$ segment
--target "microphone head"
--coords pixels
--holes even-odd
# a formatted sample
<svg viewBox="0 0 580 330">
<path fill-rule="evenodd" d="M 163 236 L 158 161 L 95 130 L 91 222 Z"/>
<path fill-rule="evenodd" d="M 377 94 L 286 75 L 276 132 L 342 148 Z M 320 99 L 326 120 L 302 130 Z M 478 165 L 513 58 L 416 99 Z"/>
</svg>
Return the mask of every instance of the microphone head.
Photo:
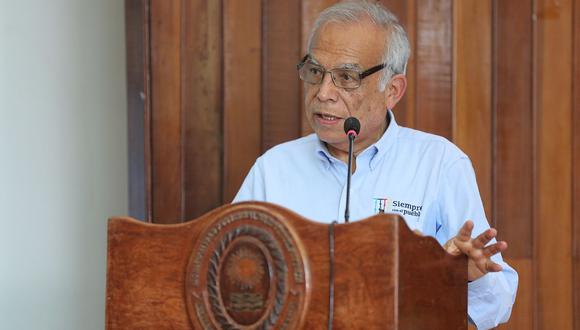
<svg viewBox="0 0 580 330">
<path fill-rule="evenodd" d="M 344 125 L 344 130 L 347 135 L 352 135 L 355 137 L 359 134 L 360 130 L 360 123 L 358 119 L 354 117 L 350 117 L 345 120 Z"/>
</svg>

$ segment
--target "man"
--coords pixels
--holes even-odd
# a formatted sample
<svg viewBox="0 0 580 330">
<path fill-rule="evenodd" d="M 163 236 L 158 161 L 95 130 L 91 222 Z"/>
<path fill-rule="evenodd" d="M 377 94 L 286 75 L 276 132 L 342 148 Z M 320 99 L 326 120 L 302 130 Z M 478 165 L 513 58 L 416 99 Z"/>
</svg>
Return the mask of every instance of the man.
<svg viewBox="0 0 580 330">
<path fill-rule="evenodd" d="M 406 34 L 394 15 L 379 5 L 365 2 L 348 2 L 335 5 L 325 10 L 316 21 L 308 42 L 308 53 L 298 66 L 299 76 L 304 81 L 306 115 L 315 134 L 274 147 L 257 160 L 244 182 L 234 201 L 259 200 L 280 204 L 312 220 L 329 222 L 342 219 L 344 215 L 348 152 L 348 141 L 343 130 L 344 120 L 352 115 L 360 120 L 361 129 L 354 148 L 355 157 L 351 188 L 351 220 L 363 219 L 381 211 L 401 214 L 410 228 L 434 237 L 451 253 L 468 255 L 468 313 L 471 321 L 480 329 L 490 328 L 508 320 L 514 302 L 518 279 L 517 273 L 502 260 L 500 253 L 507 248 L 506 242 L 495 242 L 496 230 L 489 228 L 479 194 L 472 165 L 466 155 L 444 138 L 398 126 L 392 111 L 405 92 L 407 84 L 405 70 L 410 51 Z"/>
</svg>

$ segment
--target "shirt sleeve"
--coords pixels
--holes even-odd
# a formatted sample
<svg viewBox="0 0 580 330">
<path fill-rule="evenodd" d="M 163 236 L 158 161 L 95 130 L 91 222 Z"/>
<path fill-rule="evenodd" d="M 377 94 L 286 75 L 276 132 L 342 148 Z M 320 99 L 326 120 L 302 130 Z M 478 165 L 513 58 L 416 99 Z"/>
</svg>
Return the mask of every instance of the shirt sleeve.
<svg viewBox="0 0 580 330">
<path fill-rule="evenodd" d="M 258 158 L 255 163 L 250 170 L 245 179 L 241 187 L 231 203 L 246 201 L 265 201 L 265 197 L 264 174 L 262 170 L 261 159 L 262 158 Z"/>
<path fill-rule="evenodd" d="M 471 236 L 475 237 L 490 227 L 486 218 L 483 206 L 477 185 L 474 171 L 471 163 L 467 157 L 462 157 L 451 164 L 442 173 L 438 197 L 440 213 L 437 226 L 439 227 L 436 237 L 439 242 L 443 244 L 456 235 L 460 228 L 466 220 L 472 220 L 475 225 Z M 509 319 L 514 302 L 518 284 L 518 276 L 516 271 L 504 262 L 500 254 L 496 254 L 491 259 L 502 266 L 502 271 L 487 274 L 468 284 L 468 312 L 470 320 L 480 329 L 487 329 L 495 327 L 499 324 L 505 322 Z M 497 242 L 493 240 L 490 244 Z"/>
</svg>

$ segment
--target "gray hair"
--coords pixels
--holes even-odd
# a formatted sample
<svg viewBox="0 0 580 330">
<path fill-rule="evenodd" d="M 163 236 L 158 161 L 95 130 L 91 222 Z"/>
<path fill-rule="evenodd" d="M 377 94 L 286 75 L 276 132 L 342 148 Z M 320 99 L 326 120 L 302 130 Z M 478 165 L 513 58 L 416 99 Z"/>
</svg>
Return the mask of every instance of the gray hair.
<svg viewBox="0 0 580 330">
<path fill-rule="evenodd" d="M 310 54 L 313 41 L 321 27 L 330 22 L 341 23 L 358 23 L 362 21 L 370 19 L 372 23 L 387 31 L 389 35 L 385 41 L 385 48 L 382 59 L 383 62 L 386 66 L 379 81 L 379 88 L 382 92 L 386 87 L 389 80 L 394 74 L 406 74 L 407 62 L 410 55 L 410 48 L 408 39 L 405 31 L 394 14 L 378 3 L 370 3 L 366 1 L 350 1 L 336 4 L 324 10 L 318 17 L 309 35 L 307 49 Z"/>
</svg>

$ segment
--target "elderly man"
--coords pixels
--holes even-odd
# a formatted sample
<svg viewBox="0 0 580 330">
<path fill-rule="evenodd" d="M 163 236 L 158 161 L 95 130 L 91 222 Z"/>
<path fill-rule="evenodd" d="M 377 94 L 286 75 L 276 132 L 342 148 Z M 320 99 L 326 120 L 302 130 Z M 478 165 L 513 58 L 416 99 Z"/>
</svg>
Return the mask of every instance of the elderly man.
<svg viewBox="0 0 580 330">
<path fill-rule="evenodd" d="M 345 209 L 348 150 L 348 141 L 343 130 L 344 119 L 353 116 L 360 120 L 361 129 L 354 148 L 355 159 L 351 187 L 351 219 L 362 219 L 381 211 L 401 214 L 410 228 L 434 237 L 451 253 L 468 255 L 468 312 L 470 320 L 480 329 L 490 328 L 508 320 L 515 297 L 518 279 L 516 272 L 503 261 L 500 252 L 507 248 L 506 242 L 495 242 L 496 231 L 489 227 L 480 198 L 472 165 L 465 154 L 444 138 L 398 126 L 392 110 L 404 94 L 407 84 L 405 70 L 410 51 L 406 34 L 394 15 L 380 5 L 363 2 L 339 3 L 325 10 L 316 21 L 308 42 L 308 53 L 298 65 L 299 76 L 304 81 L 306 114 L 315 134 L 276 146 L 259 158 L 246 178 L 234 201 L 259 200 L 280 204 L 310 219 L 328 222 L 341 219 Z"/>
</svg>

